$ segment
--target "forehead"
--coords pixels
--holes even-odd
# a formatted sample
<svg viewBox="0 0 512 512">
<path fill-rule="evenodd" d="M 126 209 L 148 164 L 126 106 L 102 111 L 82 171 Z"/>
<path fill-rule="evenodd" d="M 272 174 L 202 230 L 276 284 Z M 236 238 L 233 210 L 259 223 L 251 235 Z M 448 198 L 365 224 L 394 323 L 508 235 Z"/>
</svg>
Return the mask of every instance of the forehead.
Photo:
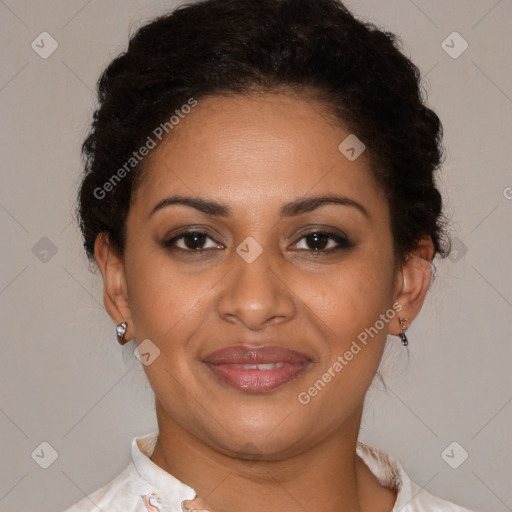
<svg viewBox="0 0 512 512">
<path fill-rule="evenodd" d="M 338 148 L 352 134 L 319 102 L 293 94 L 268 93 L 248 96 L 214 96 L 199 100 L 198 105 L 183 118 L 167 139 L 150 154 L 145 167 L 143 180 L 135 195 L 134 202 L 139 210 L 149 211 L 159 199 L 171 194 L 178 193 L 214 198 L 232 204 L 234 210 L 238 207 L 279 205 L 294 196 L 315 195 L 329 193 L 339 193 L 369 204 L 369 209 L 381 209 L 386 206 L 382 192 L 372 173 L 365 153 L 352 162 Z"/>
</svg>

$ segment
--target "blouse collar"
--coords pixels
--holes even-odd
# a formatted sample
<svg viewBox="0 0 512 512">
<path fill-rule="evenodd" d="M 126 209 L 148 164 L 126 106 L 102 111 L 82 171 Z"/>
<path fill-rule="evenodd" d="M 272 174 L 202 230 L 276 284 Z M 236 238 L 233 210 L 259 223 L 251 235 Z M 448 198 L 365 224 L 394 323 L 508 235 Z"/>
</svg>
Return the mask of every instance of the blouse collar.
<svg viewBox="0 0 512 512">
<path fill-rule="evenodd" d="M 132 459 L 136 470 L 140 477 L 154 487 L 154 499 L 162 504 L 155 510 L 170 512 L 182 512 L 187 510 L 187 501 L 192 500 L 196 497 L 196 491 L 159 467 L 150 458 L 154 450 L 159 432 L 154 432 L 144 436 L 134 438 L 132 444 Z M 397 490 L 397 498 L 392 512 L 403 510 L 413 499 L 410 480 L 400 464 L 394 459 L 385 453 L 358 441 L 356 449 L 357 453 L 376 477 L 381 485 Z"/>
</svg>

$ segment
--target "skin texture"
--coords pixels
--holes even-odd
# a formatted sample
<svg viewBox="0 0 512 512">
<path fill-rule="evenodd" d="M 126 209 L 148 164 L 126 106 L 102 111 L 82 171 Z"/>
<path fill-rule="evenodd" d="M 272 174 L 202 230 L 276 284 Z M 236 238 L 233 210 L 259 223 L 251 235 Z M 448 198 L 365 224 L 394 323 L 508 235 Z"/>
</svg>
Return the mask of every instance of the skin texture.
<svg viewBox="0 0 512 512">
<path fill-rule="evenodd" d="M 390 512 L 397 494 L 381 486 L 355 452 L 365 394 L 378 368 L 388 333 L 399 334 L 398 315 L 408 327 L 421 309 L 429 284 L 433 248 L 429 237 L 422 238 L 415 253 L 397 271 L 394 260 L 388 203 L 371 173 L 364 153 L 351 163 L 337 148 L 350 132 L 330 119 L 322 105 L 286 91 L 247 96 L 205 98 L 174 130 L 170 139 L 151 153 L 141 186 L 136 191 L 127 221 L 126 253 L 120 258 L 112 249 L 107 236 L 99 235 L 94 252 L 104 280 L 104 303 L 114 322 L 128 321 L 126 338 L 149 339 L 160 349 L 160 357 L 144 368 L 155 395 L 160 435 L 151 460 L 198 491 L 197 507 L 217 512 L 322 510 Z M 247 393 L 224 384 L 201 362 L 206 355 L 219 348 L 241 344 L 254 345 L 272 344 L 305 353 L 313 363 L 297 378 L 267 393 Z M 398 301 L 403 309 L 306 406 L 298 401 L 298 394 L 306 390 L 348 350 L 353 340 Z M 367 214 L 352 206 L 329 204 L 296 216 L 280 218 L 280 207 L 295 199 L 329 194 L 344 196 L 362 205 Z M 228 217 L 211 216 L 184 205 L 171 205 L 149 214 L 158 202 L 175 194 L 217 201 L 232 210 Z M 164 242 L 189 228 L 204 232 L 210 237 L 194 246 L 191 238 L 175 242 L 187 252 L 164 246 Z M 248 236 L 256 240 L 263 252 L 254 262 L 248 264 L 235 250 Z M 304 236 L 314 231 L 346 235 L 352 247 L 321 253 L 336 246 L 338 242 Z M 192 252 L 198 246 L 206 249 L 200 254 Z"/>
</svg>

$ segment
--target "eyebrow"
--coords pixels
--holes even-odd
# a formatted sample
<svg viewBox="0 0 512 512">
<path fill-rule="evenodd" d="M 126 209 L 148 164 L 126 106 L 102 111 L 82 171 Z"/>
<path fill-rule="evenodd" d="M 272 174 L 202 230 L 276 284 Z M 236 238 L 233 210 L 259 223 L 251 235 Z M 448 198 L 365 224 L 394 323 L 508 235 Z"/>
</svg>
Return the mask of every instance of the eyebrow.
<svg viewBox="0 0 512 512">
<path fill-rule="evenodd" d="M 309 197 L 300 197 L 284 205 L 280 209 L 280 217 L 282 218 L 295 216 L 313 211 L 322 206 L 332 204 L 355 208 L 366 217 L 370 217 L 364 206 L 354 200 L 347 197 L 331 194 L 326 195 Z M 174 195 L 163 199 L 156 204 L 149 214 L 148 218 L 163 208 L 173 205 L 184 205 L 211 216 L 224 217 L 229 217 L 233 214 L 231 208 L 223 204 L 214 201 L 196 197 L 191 197 L 180 195 Z"/>
</svg>

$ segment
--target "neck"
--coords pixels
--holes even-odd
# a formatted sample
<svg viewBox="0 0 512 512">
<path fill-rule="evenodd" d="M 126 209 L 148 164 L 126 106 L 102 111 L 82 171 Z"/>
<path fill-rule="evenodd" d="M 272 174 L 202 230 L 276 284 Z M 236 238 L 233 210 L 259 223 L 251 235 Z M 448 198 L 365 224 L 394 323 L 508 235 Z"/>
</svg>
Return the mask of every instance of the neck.
<svg viewBox="0 0 512 512">
<path fill-rule="evenodd" d="M 156 405 L 159 429 L 159 436 L 151 460 L 163 469 L 194 489 L 198 495 L 190 509 L 202 509 L 214 512 L 262 512 L 278 510 L 283 512 L 336 510 L 340 512 L 389 512 L 393 507 L 397 493 L 381 486 L 365 464 L 356 454 L 357 438 L 362 410 L 358 411 L 348 426 L 335 432 L 313 447 L 294 456 L 270 460 L 249 460 L 227 455 L 204 443 L 167 418 L 157 401 Z"/>
</svg>

